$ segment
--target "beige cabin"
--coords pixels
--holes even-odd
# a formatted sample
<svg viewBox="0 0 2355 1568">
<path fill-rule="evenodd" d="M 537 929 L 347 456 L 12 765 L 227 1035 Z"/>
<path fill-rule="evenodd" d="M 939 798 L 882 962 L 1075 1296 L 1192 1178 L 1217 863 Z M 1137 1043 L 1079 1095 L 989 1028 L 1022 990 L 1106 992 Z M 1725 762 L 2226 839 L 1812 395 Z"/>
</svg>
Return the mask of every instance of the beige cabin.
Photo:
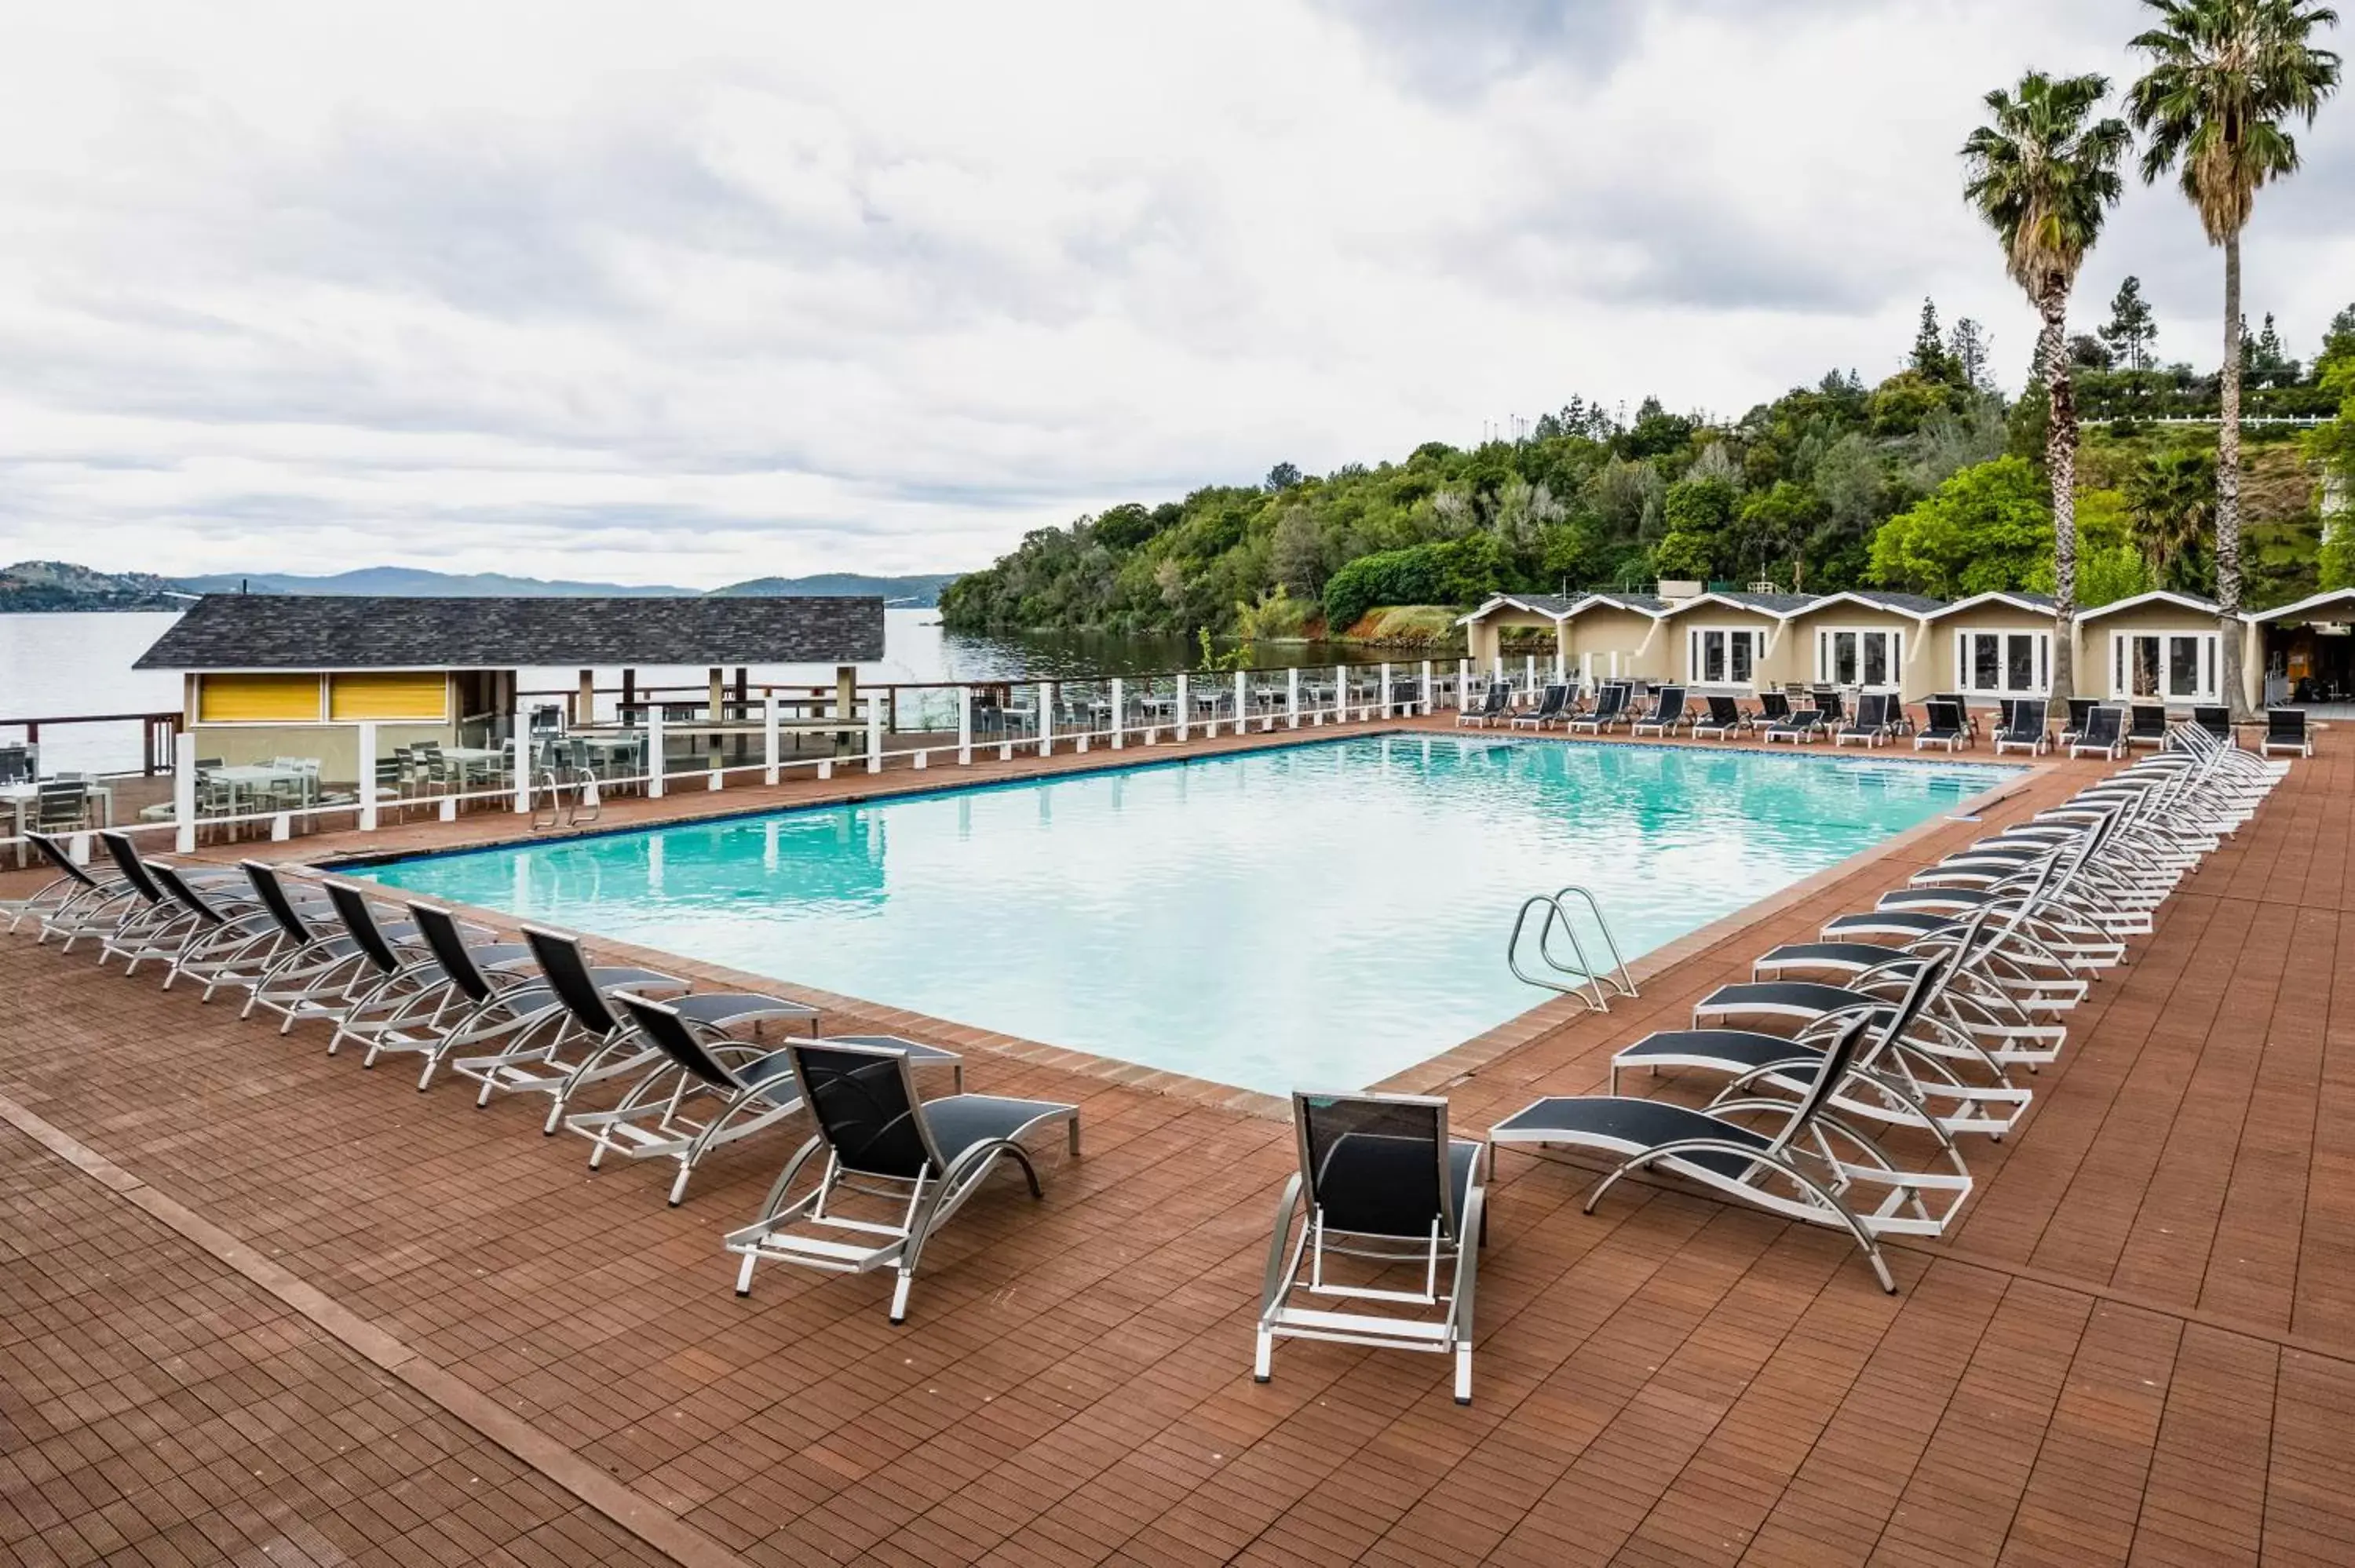
<svg viewBox="0 0 2355 1568">
<path fill-rule="evenodd" d="M 1794 658 L 1795 645 L 1788 634 L 1790 619 L 1813 602 L 1812 596 L 1710 591 L 1677 601 L 1664 613 L 1661 629 L 1666 649 L 1656 671 L 1643 673 L 1682 682 L 1691 693 L 1750 694 L 1765 688 L 1807 678 Z"/>
<path fill-rule="evenodd" d="M 2180 707 L 2222 704 L 2222 630 L 2212 601 L 2158 589 L 2078 613 L 2077 694 L 2109 702 L 2157 701 Z M 2253 704 L 2260 694 L 2253 684 L 2248 694 Z"/>
<path fill-rule="evenodd" d="M 1904 592 L 1844 591 L 1816 599 L 1785 620 L 1787 646 L 1780 662 L 1783 679 L 1898 695 L 1907 703 L 1918 703 L 1934 693 L 1952 689 L 1941 683 L 1943 662 L 1931 657 L 1922 617 L 1940 608 L 1943 601 Z"/>
<path fill-rule="evenodd" d="M 1923 612 L 1920 664 L 1924 673 L 1924 693 L 1959 692 L 1968 703 L 1992 705 L 2007 700 L 2050 698 L 2055 659 L 2053 603 L 2048 597 L 2017 592 L 1988 592 L 1938 606 Z"/>
<path fill-rule="evenodd" d="M 2265 705 L 2339 705 L 2355 701 L 2355 588 L 2328 589 L 2281 607 L 2251 614 L 2246 662 L 2253 695 L 2261 695 Z"/>
</svg>

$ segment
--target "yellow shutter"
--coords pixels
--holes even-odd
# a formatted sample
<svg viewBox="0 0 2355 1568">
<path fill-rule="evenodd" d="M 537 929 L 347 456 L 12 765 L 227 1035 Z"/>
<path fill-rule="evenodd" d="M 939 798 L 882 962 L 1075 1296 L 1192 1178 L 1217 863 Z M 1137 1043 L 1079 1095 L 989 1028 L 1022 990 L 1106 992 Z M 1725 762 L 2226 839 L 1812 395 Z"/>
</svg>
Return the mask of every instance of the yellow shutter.
<svg viewBox="0 0 2355 1568">
<path fill-rule="evenodd" d="M 320 676 L 315 673 L 207 673 L 200 678 L 198 719 L 205 723 L 269 722 L 286 723 L 316 723 L 321 717 Z"/>
<path fill-rule="evenodd" d="M 330 717 L 340 723 L 364 720 L 442 722 L 448 717 L 448 677 L 443 672 L 370 672 L 337 674 L 330 678 Z"/>
</svg>

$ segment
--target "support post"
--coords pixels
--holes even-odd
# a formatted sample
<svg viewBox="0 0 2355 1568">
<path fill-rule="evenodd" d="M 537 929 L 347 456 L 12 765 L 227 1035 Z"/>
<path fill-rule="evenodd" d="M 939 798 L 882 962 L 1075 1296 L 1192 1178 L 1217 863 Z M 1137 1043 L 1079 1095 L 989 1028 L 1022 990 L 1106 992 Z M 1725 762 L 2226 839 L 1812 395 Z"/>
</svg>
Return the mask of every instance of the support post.
<svg viewBox="0 0 2355 1568">
<path fill-rule="evenodd" d="M 1055 729 L 1056 684 L 1052 682 L 1040 682 L 1039 685 L 1038 704 L 1039 737 L 1039 755 L 1044 757 L 1051 754 Z"/>
<path fill-rule="evenodd" d="M 583 669 L 579 672 L 577 704 L 575 724 L 584 726 L 593 725 L 595 721 L 594 669 Z"/>
<path fill-rule="evenodd" d="M 959 766 L 970 766 L 973 760 L 973 716 L 974 693 L 970 687 L 960 687 L 955 690 L 959 706 L 957 754 Z"/>
<path fill-rule="evenodd" d="M 528 816 L 530 810 L 530 789 L 531 739 L 528 724 L 528 713 L 518 678 L 516 682 L 512 702 L 513 768 L 512 789 L 514 812 Z"/>
<path fill-rule="evenodd" d="M 780 779 L 780 753 L 781 746 L 779 697 L 773 686 L 764 690 L 764 783 L 769 786 L 778 785 Z"/>
<path fill-rule="evenodd" d="M 665 739 L 662 705 L 657 700 L 649 702 L 646 707 L 646 794 L 649 799 L 661 799 L 665 790 Z"/>
<path fill-rule="evenodd" d="M 1336 689 L 1335 707 L 1337 722 L 1347 722 L 1348 715 L 1348 668 L 1345 665 L 1337 665 L 1334 670 Z"/>
<path fill-rule="evenodd" d="M 175 852 L 185 854 L 193 853 L 197 846 L 196 787 L 196 738 L 191 731 L 184 730 L 175 736 L 174 774 L 174 811 L 176 826 Z"/>
<path fill-rule="evenodd" d="M 1433 663 L 1429 659 L 1421 662 L 1421 716 L 1427 718 L 1431 716 L 1433 710 L 1434 677 Z"/>
<path fill-rule="evenodd" d="M 1458 660 L 1458 665 L 1455 704 L 1458 712 L 1464 711 L 1471 701 L 1469 686 L 1471 662 L 1468 658 Z"/>
<path fill-rule="evenodd" d="M 1378 694 L 1380 709 L 1380 717 L 1387 720 L 1392 716 L 1391 665 L 1386 661 L 1380 664 Z"/>
<path fill-rule="evenodd" d="M 1124 748 L 1125 717 L 1126 714 L 1124 681 L 1115 676 L 1110 683 L 1110 696 L 1112 712 L 1110 744 L 1114 749 Z"/>
<path fill-rule="evenodd" d="M 1533 693 L 1537 686 L 1535 658 L 1532 654 L 1525 654 L 1524 682 L 1522 687 L 1525 701 L 1528 700 L 1528 694 Z"/>
<path fill-rule="evenodd" d="M 867 770 L 872 775 L 882 770 L 883 721 L 883 707 L 880 694 L 870 693 L 868 698 L 867 734 Z"/>
<path fill-rule="evenodd" d="M 1296 665 L 1287 669 L 1287 687 L 1286 703 L 1289 728 L 1297 729 L 1301 724 L 1299 669 Z"/>
<path fill-rule="evenodd" d="M 1188 673 L 1180 672 L 1176 678 L 1176 739 L 1182 744 L 1189 739 L 1190 719 L 1190 695 L 1189 678 Z"/>
<path fill-rule="evenodd" d="M 357 726 L 357 790 L 360 803 L 358 817 L 358 830 L 367 833 L 377 831 L 379 825 L 379 804 L 378 796 L 377 764 L 378 754 L 378 730 L 376 721 L 362 721 Z"/>
</svg>

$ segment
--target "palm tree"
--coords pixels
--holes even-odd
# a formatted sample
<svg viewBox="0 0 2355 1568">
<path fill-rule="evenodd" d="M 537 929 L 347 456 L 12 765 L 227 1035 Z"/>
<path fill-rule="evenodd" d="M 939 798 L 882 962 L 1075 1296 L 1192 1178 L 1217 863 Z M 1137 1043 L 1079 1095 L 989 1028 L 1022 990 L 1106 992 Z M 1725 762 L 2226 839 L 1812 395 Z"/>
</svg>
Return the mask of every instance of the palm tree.
<svg viewBox="0 0 2355 1568">
<path fill-rule="evenodd" d="M 2081 265 L 2123 188 L 2117 168 L 2131 142 L 2122 120 L 2090 118 L 2109 90 L 2107 79 L 2095 74 L 2057 79 L 2031 70 L 2012 91 L 1998 89 L 1986 96 L 1993 122 L 1975 129 L 1964 144 L 1967 198 L 2003 242 L 2010 275 L 2024 289 L 2041 319 L 2037 359 L 2045 381 L 2050 414 L 2046 452 L 2055 527 L 2056 580 L 2052 700 L 2063 704 L 2073 693 L 2075 580 L 2074 467 L 2078 436 L 2070 362 L 2065 347 L 2068 300 Z"/>
<path fill-rule="evenodd" d="M 2147 184 L 2179 168 L 2181 188 L 2198 211 L 2209 240 L 2225 252 L 2224 344 L 2222 373 L 2215 546 L 2224 694 L 2235 715 L 2247 716 L 2238 619 L 2242 589 L 2240 524 L 2240 420 L 2242 366 L 2241 238 L 2259 187 L 2296 169 L 2298 150 L 2284 123 L 2295 115 L 2312 122 L 2321 102 L 2339 82 L 2339 57 L 2311 46 L 2310 36 L 2337 23 L 2336 12 L 2305 0 L 2144 0 L 2159 14 L 2159 24 L 2131 41 L 2153 64 L 2128 93 L 2128 112 L 2150 139 L 2141 166 Z"/>
<path fill-rule="evenodd" d="M 2216 505 L 2217 472 L 2214 455 L 2204 450 L 2180 449 L 2159 453 L 2127 475 L 2123 490 L 2132 537 L 2150 566 L 2154 587 L 2179 591 L 2200 591 L 2205 587 L 2202 554 L 2210 537 Z"/>
</svg>

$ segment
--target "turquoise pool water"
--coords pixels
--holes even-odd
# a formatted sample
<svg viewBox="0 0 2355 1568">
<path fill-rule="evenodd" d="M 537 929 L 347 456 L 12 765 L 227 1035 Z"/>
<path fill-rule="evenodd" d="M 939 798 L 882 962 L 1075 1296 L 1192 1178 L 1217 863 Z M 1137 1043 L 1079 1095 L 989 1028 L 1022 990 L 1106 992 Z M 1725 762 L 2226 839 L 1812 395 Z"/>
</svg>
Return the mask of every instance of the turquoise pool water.
<svg viewBox="0 0 2355 1568">
<path fill-rule="evenodd" d="M 1521 899 L 1578 882 L 1593 889 L 1631 960 L 2001 783 L 2019 768 L 1540 741 L 1391 736 L 1314 744 L 1238 756 L 388 863 L 359 874 L 417 895 L 473 904 L 1045 1042 L 1268 1092 L 1363 1086 L 1446 1049 L 1544 999 L 1508 973 L 1503 946 Z"/>
</svg>

